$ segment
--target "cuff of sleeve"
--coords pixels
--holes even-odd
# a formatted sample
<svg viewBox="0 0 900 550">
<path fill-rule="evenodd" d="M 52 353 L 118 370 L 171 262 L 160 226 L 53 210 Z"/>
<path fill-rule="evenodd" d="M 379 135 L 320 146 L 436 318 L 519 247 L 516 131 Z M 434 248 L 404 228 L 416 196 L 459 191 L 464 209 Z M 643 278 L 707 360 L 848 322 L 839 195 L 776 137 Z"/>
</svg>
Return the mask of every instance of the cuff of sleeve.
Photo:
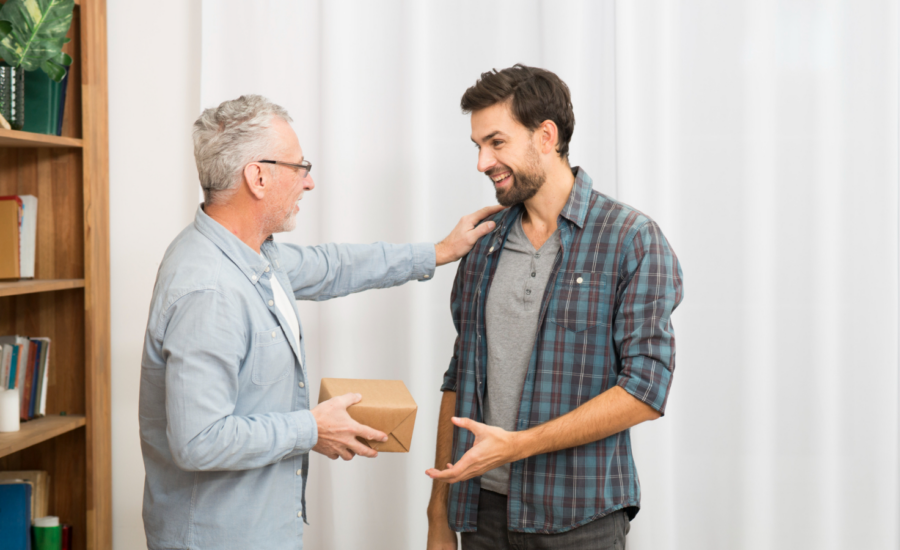
<svg viewBox="0 0 900 550">
<path fill-rule="evenodd" d="M 664 416 L 669 389 L 672 381 L 672 372 L 660 362 L 645 356 L 624 358 L 621 372 L 616 383 L 635 398 L 651 407 Z"/>
<path fill-rule="evenodd" d="M 310 410 L 303 410 L 294 412 L 294 419 L 297 426 L 297 438 L 295 448 L 300 451 L 306 453 L 310 452 L 317 442 L 318 433 L 317 430 L 317 424 L 315 418 Z"/>
<path fill-rule="evenodd" d="M 419 243 L 413 245 L 413 270 L 410 279 L 415 279 L 421 281 L 428 281 L 433 278 L 436 267 L 436 256 L 435 245 L 431 243 Z"/>
<path fill-rule="evenodd" d="M 458 384 L 457 385 L 456 368 L 456 358 L 454 357 L 448 369 L 445 373 L 442 384 L 441 388 L 441 392 L 450 391 L 456 392 Z"/>
</svg>

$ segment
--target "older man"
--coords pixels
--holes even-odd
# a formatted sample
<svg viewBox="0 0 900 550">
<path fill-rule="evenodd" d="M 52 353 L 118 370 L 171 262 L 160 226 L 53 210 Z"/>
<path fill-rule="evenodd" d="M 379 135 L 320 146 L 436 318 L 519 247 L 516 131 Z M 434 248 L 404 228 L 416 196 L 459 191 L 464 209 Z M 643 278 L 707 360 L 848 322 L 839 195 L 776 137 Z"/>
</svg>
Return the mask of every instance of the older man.
<svg viewBox="0 0 900 550">
<path fill-rule="evenodd" d="M 357 393 L 339 396 L 310 409 L 307 367 L 304 360 L 304 342 L 294 299 L 325 300 L 372 288 L 383 288 L 431 278 L 435 267 L 461 258 L 494 224 L 475 224 L 498 209 L 489 208 L 463 218 L 450 235 L 439 244 L 322 245 L 308 248 L 273 242 L 272 233 L 293 230 L 303 193 L 314 188 L 311 172 L 285 110 L 259 96 L 244 96 L 203 112 L 194 125 L 195 158 L 205 198 L 193 222 L 170 244 L 158 272 L 145 338 L 140 397 L 140 426 L 145 469 L 144 520 L 149 549 L 199 549 L 302 548 L 308 454 L 312 450 L 333 458 L 374 457 L 377 453 L 356 439 L 387 440 L 386 434 L 352 421 L 345 409 L 362 398 Z"/>
</svg>

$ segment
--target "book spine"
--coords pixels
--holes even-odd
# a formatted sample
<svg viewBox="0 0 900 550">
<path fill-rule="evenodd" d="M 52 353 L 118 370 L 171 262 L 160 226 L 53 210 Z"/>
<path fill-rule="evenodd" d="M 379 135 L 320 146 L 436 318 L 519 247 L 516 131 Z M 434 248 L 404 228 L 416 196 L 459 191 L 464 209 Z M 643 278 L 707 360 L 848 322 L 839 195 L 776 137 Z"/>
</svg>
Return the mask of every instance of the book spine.
<svg viewBox="0 0 900 550">
<path fill-rule="evenodd" d="M 15 344 L 16 345 L 12 345 L 13 349 L 11 357 L 10 365 L 10 369 L 8 383 L 6 389 L 16 389 L 17 373 L 19 357 L 19 345 Z"/>
<path fill-rule="evenodd" d="M 29 420 L 35 418 L 36 403 L 38 394 L 38 386 L 41 370 L 41 350 L 43 345 L 41 341 L 37 340 L 32 340 L 35 351 L 31 390 L 29 401 L 28 416 Z"/>
<path fill-rule="evenodd" d="M 33 359 L 36 352 L 36 345 L 34 342 L 30 342 L 24 345 L 29 346 L 28 362 L 27 362 L 26 366 L 23 391 L 21 392 L 22 400 L 20 403 L 20 418 L 23 420 L 28 420 L 29 418 L 28 414 L 31 397 L 31 391 L 34 367 L 34 363 Z"/>
<path fill-rule="evenodd" d="M 0 387 L 5 389 L 8 383 L 8 374 L 10 354 L 9 345 L 2 345 L 2 354 L 0 354 Z"/>
</svg>

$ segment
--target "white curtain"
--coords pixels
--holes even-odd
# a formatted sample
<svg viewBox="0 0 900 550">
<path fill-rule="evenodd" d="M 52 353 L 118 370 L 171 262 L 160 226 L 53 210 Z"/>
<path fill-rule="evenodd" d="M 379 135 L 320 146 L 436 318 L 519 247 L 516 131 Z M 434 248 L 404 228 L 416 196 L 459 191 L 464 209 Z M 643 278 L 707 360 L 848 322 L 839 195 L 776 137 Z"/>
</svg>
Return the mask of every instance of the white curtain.
<svg viewBox="0 0 900 550">
<path fill-rule="evenodd" d="M 744 0 L 740 2 L 662 1 L 462 1 L 204 0 L 202 15 L 201 108 L 247 93 L 260 93 L 289 108 L 318 187 L 302 201 L 299 229 L 279 239 L 291 242 L 437 241 L 465 214 L 495 200 L 487 179 L 476 171 L 468 118 L 459 112 L 459 98 L 483 71 L 520 62 L 554 70 L 571 86 L 577 121 L 570 158 L 593 176 L 598 190 L 631 204 L 659 221 L 685 267 L 686 299 L 674 317 L 678 342 L 678 365 L 666 418 L 633 430 L 644 501 L 629 538 L 629 549 L 896 548 L 898 544 L 898 277 L 897 2 Z M 404 379 L 420 406 L 411 453 L 343 463 L 313 457 L 306 548 L 424 548 L 430 481 L 423 472 L 432 465 L 440 382 L 455 336 L 447 307 L 455 267 L 443 267 L 433 281 L 316 304 L 300 303 L 315 398 L 321 376 Z"/>
</svg>

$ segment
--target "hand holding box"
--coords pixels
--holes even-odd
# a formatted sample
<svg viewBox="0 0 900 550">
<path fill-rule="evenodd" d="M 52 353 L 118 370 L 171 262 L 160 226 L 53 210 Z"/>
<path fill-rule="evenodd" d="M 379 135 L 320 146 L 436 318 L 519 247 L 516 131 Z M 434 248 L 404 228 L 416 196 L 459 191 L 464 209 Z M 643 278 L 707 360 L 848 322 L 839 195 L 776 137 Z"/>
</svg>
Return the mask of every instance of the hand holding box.
<svg viewBox="0 0 900 550">
<path fill-rule="evenodd" d="M 362 401 L 348 408 L 347 412 L 356 421 L 388 434 L 388 442 L 360 440 L 378 452 L 409 452 L 417 409 L 417 405 L 401 380 L 371 380 L 326 378 L 321 381 L 319 396 L 319 403 L 347 393 L 358 393 L 363 396 Z"/>
</svg>

